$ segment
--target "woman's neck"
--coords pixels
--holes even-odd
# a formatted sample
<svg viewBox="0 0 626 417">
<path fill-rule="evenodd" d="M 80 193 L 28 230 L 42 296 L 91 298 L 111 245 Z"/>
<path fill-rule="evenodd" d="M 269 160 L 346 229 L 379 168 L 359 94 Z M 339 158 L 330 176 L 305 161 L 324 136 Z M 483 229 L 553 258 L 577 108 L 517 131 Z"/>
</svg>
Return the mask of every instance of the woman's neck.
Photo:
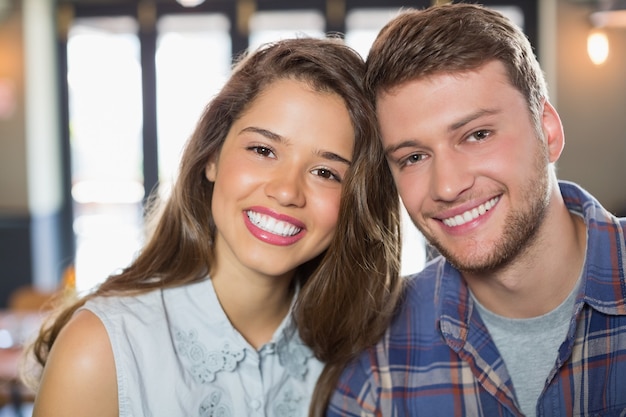
<svg viewBox="0 0 626 417">
<path fill-rule="evenodd" d="M 294 292 L 294 287 L 292 283 L 292 276 L 274 277 L 264 277 L 222 273 L 218 271 L 211 274 L 212 282 L 221 305 L 231 323 L 256 350 L 269 341 L 290 310 Z"/>
</svg>

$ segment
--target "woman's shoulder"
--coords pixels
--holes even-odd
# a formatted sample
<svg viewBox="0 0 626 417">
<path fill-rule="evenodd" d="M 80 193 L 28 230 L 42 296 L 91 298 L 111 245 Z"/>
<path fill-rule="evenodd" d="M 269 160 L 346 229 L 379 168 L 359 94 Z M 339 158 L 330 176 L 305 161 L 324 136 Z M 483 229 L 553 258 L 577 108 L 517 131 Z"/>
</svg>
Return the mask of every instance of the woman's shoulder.
<svg viewBox="0 0 626 417">
<path fill-rule="evenodd" d="M 117 387 L 115 363 L 109 337 L 101 321 L 89 311 L 78 311 L 61 331 L 53 346 L 45 368 L 35 406 L 34 416 L 40 415 L 39 410 L 52 417 L 51 410 L 59 410 L 59 415 L 87 415 L 110 416 L 117 415 Z"/>
<path fill-rule="evenodd" d="M 154 315 L 160 316 L 163 309 L 162 290 L 153 290 L 143 293 L 123 295 L 105 296 L 98 296 L 90 299 L 78 310 L 89 310 L 101 319 L 106 321 L 107 319 L 114 320 L 131 320 L 134 318 L 141 317 L 145 318 Z"/>
<path fill-rule="evenodd" d="M 104 371 L 112 371 L 115 369 L 109 369 L 109 365 L 113 365 L 111 352 L 111 348 L 108 335 L 101 321 L 93 314 L 87 311 L 80 311 L 74 315 L 68 323 L 61 331 L 55 343 L 51 355 L 52 358 L 55 354 L 54 350 L 58 345 L 60 350 L 64 353 L 59 355 L 63 359 L 70 359 L 72 363 L 68 364 L 68 368 L 74 366 L 88 373 L 92 373 Z"/>
<path fill-rule="evenodd" d="M 206 288 L 198 287 L 196 283 L 192 283 L 175 287 L 155 289 L 147 292 L 109 296 L 99 296 L 89 299 L 78 311 L 89 310 L 101 320 L 111 339 L 116 352 L 122 345 L 133 344 L 138 341 L 152 340 L 156 344 L 170 339 L 174 331 L 182 324 L 199 326 L 199 321 L 203 321 L 211 312 L 204 297 Z M 207 321 L 217 320 L 213 317 Z"/>
</svg>

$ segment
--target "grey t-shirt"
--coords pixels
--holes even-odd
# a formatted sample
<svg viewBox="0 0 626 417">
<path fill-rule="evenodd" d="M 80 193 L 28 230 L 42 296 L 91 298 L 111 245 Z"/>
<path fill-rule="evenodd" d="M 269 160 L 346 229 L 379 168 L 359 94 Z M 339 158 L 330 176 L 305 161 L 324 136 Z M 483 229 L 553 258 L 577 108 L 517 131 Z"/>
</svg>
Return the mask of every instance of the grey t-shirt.
<svg viewBox="0 0 626 417">
<path fill-rule="evenodd" d="M 535 417 L 537 400 L 543 390 L 548 376 L 555 364 L 560 346 L 566 338 L 574 307 L 578 287 L 578 283 L 567 298 L 555 309 L 541 316 L 525 319 L 511 319 L 493 313 L 480 304 L 472 293 L 472 298 L 482 319 L 489 331 L 503 359 L 514 386 L 519 408 L 528 417 Z"/>
</svg>

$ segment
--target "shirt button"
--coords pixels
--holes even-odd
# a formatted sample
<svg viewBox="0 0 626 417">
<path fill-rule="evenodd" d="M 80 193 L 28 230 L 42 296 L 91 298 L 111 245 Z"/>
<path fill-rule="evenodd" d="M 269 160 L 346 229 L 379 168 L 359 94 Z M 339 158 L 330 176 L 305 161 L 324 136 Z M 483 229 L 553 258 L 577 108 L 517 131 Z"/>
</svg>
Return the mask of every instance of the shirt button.
<svg viewBox="0 0 626 417">
<path fill-rule="evenodd" d="M 256 400 L 252 400 L 249 405 L 252 409 L 257 410 L 261 405 L 261 401 L 254 399 Z"/>
</svg>

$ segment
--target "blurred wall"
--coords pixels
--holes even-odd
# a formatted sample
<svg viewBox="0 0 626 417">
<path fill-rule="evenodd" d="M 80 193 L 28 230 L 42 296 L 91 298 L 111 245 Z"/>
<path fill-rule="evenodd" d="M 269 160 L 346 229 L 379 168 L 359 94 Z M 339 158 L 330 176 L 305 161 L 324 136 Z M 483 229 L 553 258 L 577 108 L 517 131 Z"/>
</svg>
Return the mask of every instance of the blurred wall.
<svg viewBox="0 0 626 417">
<path fill-rule="evenodd" d="M 32 278 L 30 220 L 28 201 L 27 166 L 26 159 L 24 92 L 24 65 L 22 29 L 22 13 L 12 8 L 8 14 L 0 17 L 0 306 L 4 307 L 9 294 L 17 286 L 28 284 Z"/>
<path fill-rule="evenodd" d="M 556 92 L 552 98 L 562 119 L 565 131 L 565 150 L 558 164 L 558 174 L 560 178 L 577 182 L 595 195 L 606 208 L 613 212 L 626 217 L 626 28 L 606 29 L 609 38 L 610 50 L 608 61 L 598 67 L 590 61 L 586 49 L 587 36 L 591 28 L 588 17 L 592 10 L 591 6 L 564 0 L 558 0 L 558 10 L 556 22 L 556 48 L 552 52 L 556 58 L 556 76 L 549 79 Z"/>
<path fill-rule="evenodd" d="M 2 15 L 0 23 L 0 307 L 4 307 L 11 291 L 21 286 L 33 284 L 44 289 L 56 288 L 60 279 L 63 266 L 60 247 L 62 194 L 60 138 L 60 119 L 58 114 L 59 94 L 57 86 L 56 40 L 54 2 L 47 0 L 24 0 L 11 2 L 12 6 L 7 13 Z"/>
<path fill-rule="evenodd" d="M 26 156 L 24 101 L 24 64 L 21 13 L 16 10 L 11 10 L 8 15 L 0 19 L 0 216 L 28 216 L 28 196 Z"/>
</svg>

